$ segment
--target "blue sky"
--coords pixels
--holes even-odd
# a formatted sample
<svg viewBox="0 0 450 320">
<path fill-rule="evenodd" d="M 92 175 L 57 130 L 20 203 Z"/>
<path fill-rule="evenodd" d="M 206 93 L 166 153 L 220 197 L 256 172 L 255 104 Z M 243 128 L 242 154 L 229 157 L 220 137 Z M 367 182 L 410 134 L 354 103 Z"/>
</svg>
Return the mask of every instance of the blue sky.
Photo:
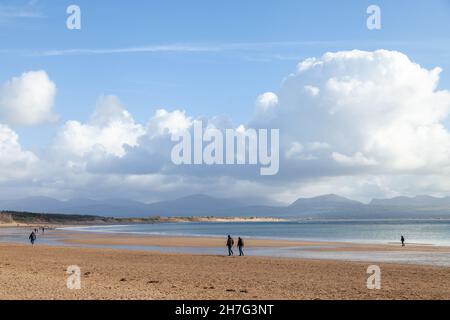
<svg viewBox="0 0 450 320">
<path fill-rule="evenodd" d="M 230 196 L 261 193 L 272 194 L 272 200 L 287 202 L 301 195 L 310 196 L 333 191 L 336 185 L 342 186 L 341 194 L 363 200 L 373 197 L 427 193 L 437 195 L 449 195 L 450 185 L 434 177 L 446 177 L 450 171 L 450 135 L 446 94 L 450 87 L 450 0 L 327 1 L 185 0 L 152 1 L 130 0 L 0 0 L 0 147 L 19 153 L 18 163 L 9 161 L 7 165 L 26 164 L 31 174 L 21 167 L 0 171 L 0 190 L 5 194 L 49 195 L 64 199 L 88 194 L 98 198 L 107 198 L 121 192 L 130 198 L 149 201 L 173 195 L 185 195 L 187 187 L 200 194 L 212 190 Z M 296 157 L 294 161 L 287 159 L 278 176 L 268 181 L 238 177 L 224 173 L 213 182 L 218 188 L 211 188 L 211 173 L 180 175 L 164 171 L 152 172 L 158 165 L 153 163 L 145 174 L 135 178 L 127 168 L 148 162 L 166 137 L 155 138 L 144 126 L 153 123 L 223 116 L 231 119 L 234 125 L 256 123 L 255 108 L 258 96 L 268 92 L 280 95 L 275 119 L 268 124 L 285 129 L 283 153 Z M 46 85 L 47 97 L 53 97 L 52 82 L 57 88 L 51 113 L 58 115 L 58 121 L 40 121 L 32 126 L 2 118 L 2 109 L 9 110 L 15 86 L 9 85 L 14 77 L 21 77 L 24 100 L 27 96 L 27 81 Z M 104 104 L 120 113 L 124 138 L 111 148 L 111 141 L 98 140 L 104 129 L 89 120 L 97 105 Z M 360 80 L 374 90 L 365 95 L 354 86 L 355 101 L 367 101 L 365 112 L 354 113 L 353 104 L 338 117 L 328 119 L 334 107 L 348 103 L 344 94 L 349 79 Z M 117 160 L 120 171 L 99 177 L 99 173 L 88 171 L 106 164 L 90 163 L 98 160 L 97 144 L 108 151 L 101 155 L 111 163 Z M 66 29 L 67 7 L 74 3 L 81 8 L 82 30 Z M 381 8 L 382 30 L 368 30 L 366 9 L 373 3 Z M 305 74 L 297 73 L 297 64 L 313 56 L 325 66 L 322 73 L 312 66 Z M 321 99 L 318 103 L 303 95 L 304 88 L 311 88 L 314 83 Z M 381 95 L 393 117 L 385 119 L 377 101 Z M 325 105 L 330 109 L 316 119 L 315 108 Z M 168 112 L 163 120 L 154 117 L 159 108 Z M 365 54 L 338 54 L 355 49 L 364 50 Z M 93 191 L 89 186 L 93 181 L 104 183 Z M 347 132 L 351 120 L 361 125 Z M 320 150 L 308 146 L 328 146 L 328 151 Z M 54 163 L 45 157 L 50 154 L 60 162 Z M 338 96 L 330 83 L 343 90 Z M 130 113 L 134 119 L 131 123 L 122 109 Z M 122 182 L 125 190 L 116 190 L 118 181 Z M 294 101 L 309 102 L 309 109 Z M 435 66 L 443 70 L 436 78 Z M 336 53 L 326 58 L 320 58 L 327 52 Z M 438 93 L 432 86 L 439 79 Z M 170 185 L 169 190 L 161 189 L 161 184 Z M 77 144 L 84 154 L 76 154 Z M 78 172 L 79 167 L 87 170 L 83 175 Z M 68 121 L 76 122 L 78 132 Z M 148 192 L 153 192 L 156 198 L 147 197 Z M 425 139 L 435 140 L 432 147 Z M 331 96 L 336 105 L 328 105 Z M 16 169 L 20 174 L 9 178 Z M 423 68 L 416 71 L 414 62 Z M 332 122 L 334 132 L 326 126 Z M 302 126 L 310 132 L 296 130 Z M 316 128 L 310 119 L 318 120 Z M 344 139 L 333 141 L 340 134 Z M 147 146 L 145 136 L 152 142 Z M 419 157 L 430 154 L 434 157 Z"/>
<path fill-rule="evenodd" d="M 19 11 L 37 13 L 28 18 L 0 17 L 1 49 L 8 52 L 1 54 L 0 65 L 2 82 L 27 70 L 45 70 L 57 85 L 58 91 L 55 110 L 60 114 L 61 120 L 74 119 L 86 119 L 91 113 L 100 94 L 114 94 L 119 96 L 125 106 L 139 119 L 148 119 L 158 107 L 188 109 L 192 114 L 210 116 L 225 113 L 238 122 L 245 122 L 252 116 L 255 98 L 263 91 L 277 91 L 283 78 L 294 70 L 297 63 L 310 56 L 319 56 L 328 51 L 359 49 L 372 50 L 382 48 L 402 51 L 424 67 L 440 66 L 444 68 L 440 85 L 450 87 L 450 1 L 376 1 L 382 10 L 382 31 L 369 31 L 366 27 L 366 9 L 373 1 L 149 1 L 47 1 L 33 1 L 1 1 L 1 8 L 10 7 Z M 107 54 L 79 54 L 55 56 L 33 56 L 54 50 L 89 49 L 94 50 L 160 46 L 181 45 L 202 51 L 121 53 Z M 38 146 L 51 138 L 57 125 L 47 125 L 30 134 L 30 129 L 18 128 L 23 145 L 32 147 Z M 71 31 L 65 28 L 66 8 L 74 2 L 82 9 L 82 31 Z"/>
</svg>

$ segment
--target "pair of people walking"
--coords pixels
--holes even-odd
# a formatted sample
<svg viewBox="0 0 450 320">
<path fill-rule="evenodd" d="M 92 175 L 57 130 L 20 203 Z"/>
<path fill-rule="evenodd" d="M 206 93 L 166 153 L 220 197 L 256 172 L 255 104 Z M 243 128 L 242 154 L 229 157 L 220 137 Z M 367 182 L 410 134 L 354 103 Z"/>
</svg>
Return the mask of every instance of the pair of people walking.
<svg viewBox="0 0 450 320">
<path fill-rule="evenodd" d="M 234 253 L 232 249 L 234 245 L 234 240 L 229 234 L 228 236 L 226 245 L 228 249 L 228 255 L 233 257 Z M 244 256 L 244 252 L 243 250 L 244 246 L 244 242 L 242 238 L 240 237 L 239 236 L 237 245 L 239 250 L 239 256 Z"/>
</svg>

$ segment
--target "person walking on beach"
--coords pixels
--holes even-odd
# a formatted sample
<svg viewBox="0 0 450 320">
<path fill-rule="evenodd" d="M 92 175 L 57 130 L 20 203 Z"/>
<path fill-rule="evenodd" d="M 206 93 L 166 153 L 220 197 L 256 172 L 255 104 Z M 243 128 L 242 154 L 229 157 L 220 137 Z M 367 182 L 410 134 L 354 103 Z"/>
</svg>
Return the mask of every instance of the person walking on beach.
<svg viewBox="0 0 450 320">
<path fill-rule="evenodd" d="M 36 239 L 36 235 L 34 231 L 30 234 L 29 239 L 32 245 L 34 245 L 34 243 Z"/>
<path fill-rule="evenodd" d="M 234 253 L 232 249 L 233 245 L 234 245 L 234 241 L 232 237 L 229 234 L 228 237 L 226 245 L 228 248 L 228 255 L 233 257 Z"/>
<path fill-rule="evenodd" d="M 405 239 L 403 235 L 401 235 L 401 239 L 402 247 L 405 247 Z"/>
<path fill-rule="evenodd" d="M 237 243 L 239 250 L 239 256 L 244 256 L 243 248 L 244 246 L 244 242 L 242 238 L 240 236 L 238 239 L 238 245 Z"/>
</svg>

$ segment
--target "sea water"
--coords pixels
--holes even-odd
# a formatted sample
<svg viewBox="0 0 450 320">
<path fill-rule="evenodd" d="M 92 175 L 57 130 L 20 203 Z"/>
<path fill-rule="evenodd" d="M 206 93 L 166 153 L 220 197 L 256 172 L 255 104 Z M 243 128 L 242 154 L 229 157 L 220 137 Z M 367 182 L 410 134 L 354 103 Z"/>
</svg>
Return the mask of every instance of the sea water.
<svg viewBox="0 0 450 320">
<path fill-rule="evenodd" d="M 86 232 L 103 233 L 180 236 L 223 237 L 227 235 L 238 236 L 250 238 L 295 240 L 337 242 L 370 243 L 378 244 L 399 243 L 401 234 L 405 237 L 407 243 L 427 244 L 432 245 L 450 246 L 450 220 L 313 220 L 297 221 L 267 222 L 191 222 L 147 224 L 104 226 L 97 226 L 69 228 L 67 229 Z"/>
</svg>

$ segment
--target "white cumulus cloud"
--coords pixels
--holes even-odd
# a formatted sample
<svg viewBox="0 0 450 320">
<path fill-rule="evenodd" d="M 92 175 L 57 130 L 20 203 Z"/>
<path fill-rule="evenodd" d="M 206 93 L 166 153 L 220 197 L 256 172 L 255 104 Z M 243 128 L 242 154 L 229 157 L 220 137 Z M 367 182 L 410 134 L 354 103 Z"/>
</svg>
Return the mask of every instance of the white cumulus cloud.
<svg viewBox="0 0 450 320">
<path fill-rule="evenodd" d="M 450 92 L 446 90 L 438 90 L 440 68 L 425 69 L 400 52 L 381 50 L 370 52 L 353 50 L 326 54 L 320 58 L 307 59 L 299 64 L 298 72 L 288 77 L 278 94 L 280 101 L 277 109 L 278 113 L 272 125 L 283 129 L 286 137 L 304 144 L 308 141 L 321 141 L 329 150 L 328 155 L 322 155 L 347 166 L 354 165 L 378 165 L 380 170 L 438 170 L 444 166 L 450 166 L 450 134 L 443 122 L 450 112 Z M 317 96 L 303 90 L 305 88 L 316 88 Z"/>
<path fill-rule="evenodd" d="M 0 182 L 12 179 L 22 178 L 30 173 L 31 166 L 37 162 L 38 158 L 31 152 L 23 150 L 19 142 L 19 138 L 17 134 L 7 126 L 0 124 Z"/>
<path fill-rule="evenodd" d="M 13 125 L 29 126 L 38 125 L 47 122 L 51 122 L 57 120 L 57 116 L 53 113 L 53 109 L 56 92 L 56 85 L 50 79 L 45 71 L 33 71 L 24 73 L 18 77 L 14 77 L 0 87 L 0 121 Z"/>
<path fill-rule="evenodd" d="M 95 112 L 87 123 L 81 123 L 77 121 L 68 121 L 58 133 L 54 146 L 54 150 L 62 156 L 67 157 L 75 156 L 82 157 L 92 152 L 99 152 L 108 155 L 113 155 L 119 157 L 126 155 L 125 146 L 136 146 L 138 143 L 138 138 L 144 134 L 145 130 L 142 125 L 136 123 L 130 113 L 122 107 L 118 98 L 114 96 L 105 96 L 100 99 L 97 105 Z"/>
<path fill-rule="evenodd" d="M 256 101 L 256 116 L 260 118 L 270 118 L 279 102 L 278 96 L 275 93 L 271 92 L 267 92 L 258 96 L 257 100 Z"/>
<path fill-rule="evenodd" d="M 153 137 L 158 135 L 169 134 L 173 134 L 181 130 L 186 130 L 192 126 L 192 119 L 186 115 L 185 111 L 176 110 L 172 112 L 170 112 L 164 109 L 159 109 L 151 119 L 149 123 L 149 135 Z"/>
<path fill-rule="evenodd" d="M 438 88 L 441 68 L 424 68 L 401 52 L 380 50 L 370 52 L 354 50 L 329 53 L 300 62 L 295 72 L 286 78 L 277 92 L 267 92 L 257 97 L 255 117 L 239 128 L 274 128 L 280 130 L 280 170 L 278 176 L 262 179 L 257 172 L 248 167 L 206 166 L 176 167 L 169 161 L 172 145 L 170 135 L 184 129 L 192 130 L 193 121 L 199 120 L 185 111 L 160 109 L 147 121 L 137 122 L 115 96 L 104 97 L 98 102 L 96 110 L 86 123 L 73 120 L 66 122 L 58 132 L 47 161 L 50 168 L 44 182 L 40 181 L 47 192 L 61 192 L 66 188 L 72 193 L 92 191 L 104 195 L 120 191 L 142 199 L 151 192 L 153 196 L 178 195 L 189 193 L 212 193 L 256 197 L 264 194 L 275 200 L 290 201 L 299 196 L 311 196 L 332 192 L 359 199 L 406 194 L 423 194 L 446 195 L 450 185 L 447 178 L 450 171 L 450 133 L 445 123 L 450 112 L 450 91 Z M 0 146 L 8 155 L 17 155 L 9 160 L 0 154 L 0 164 L 29 167 L 37 157 L 21 149 L 17 136 L 7 127 L 0 127 Z M 0 100 L 1 119 L 13 119 L 5 113 L 5 100 L 13 101 L 12 87 L 23 88 L 23 76 L 2 86 Z M 203 119 L 207 127 L 221 130 L 234 127 L 230 119 L 218 118 Z M 7 169 L 1 172 L 2 178 L 7 175 Z M 27 120 L 27 124 L 43 122 Z M 16 105 L 34 105 L 27 102 Z"/>
</svg>

